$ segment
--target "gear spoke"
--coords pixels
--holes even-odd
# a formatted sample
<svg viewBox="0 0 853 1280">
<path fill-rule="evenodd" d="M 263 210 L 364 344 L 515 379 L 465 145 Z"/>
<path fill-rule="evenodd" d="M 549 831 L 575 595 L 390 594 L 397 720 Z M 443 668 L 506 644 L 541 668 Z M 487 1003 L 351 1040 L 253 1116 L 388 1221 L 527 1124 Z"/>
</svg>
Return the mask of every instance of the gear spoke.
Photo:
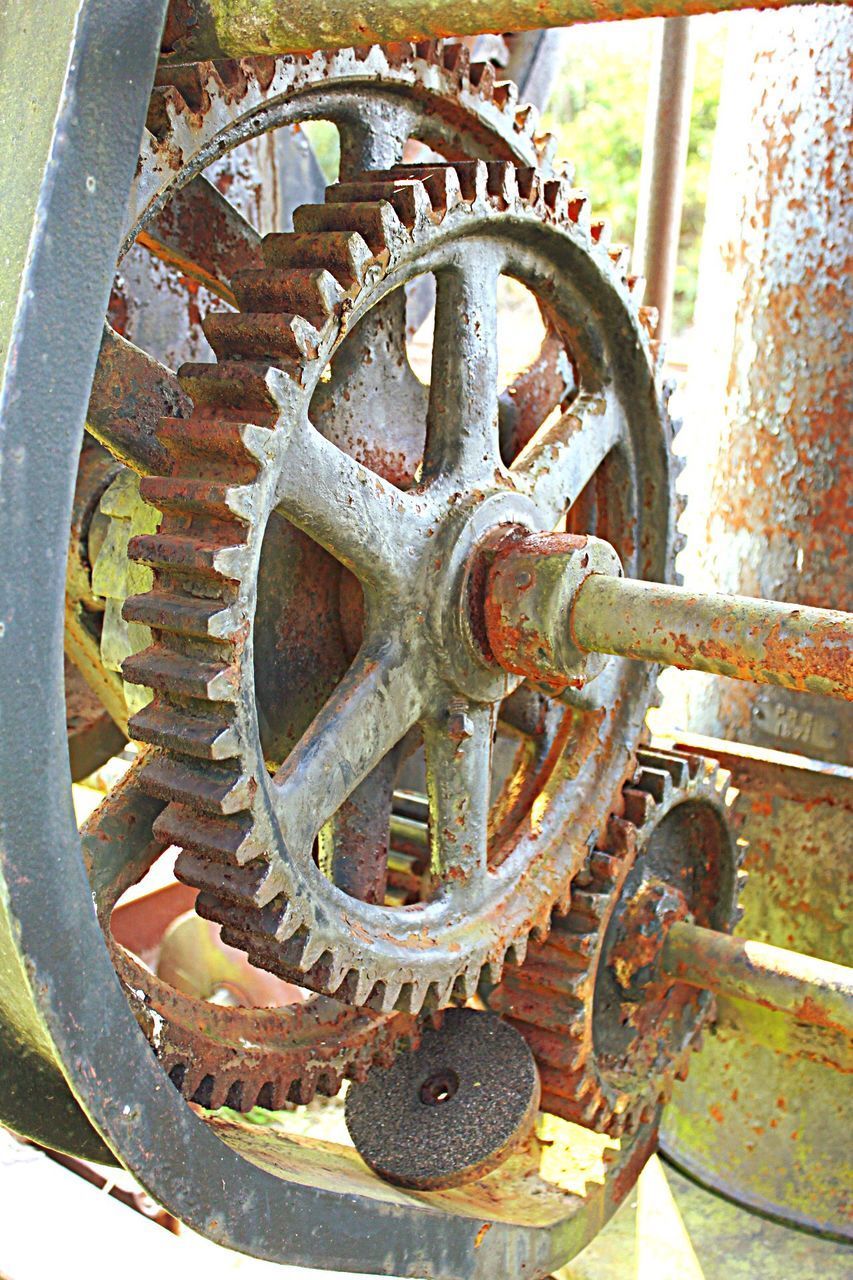
<svg viewBox="0 0 853 1280">
<path fill-rule="evenodd" d="M 233 305 L 236 301 L 229 285 L 236 271 L 262 267 L 261 236 L 234 206 L 204 176 L 199 175 L 176 193 L 158 214 L 139 234 L 138 241 L 159 259 L 172 265 Z"/>
<path fill-rule="evenodd" d="M 500 272 L 497 256 L 479 254 L 463 263 L 456 262 L 436 275 L 436 309 L 424 474 L 426 480 L 451 474 L 454 484 L 470 483 L 491 474 L 499 463 L 498 440 L 497 304 L 497 283 Z"/>
<path fill-rule="evenodd" d="M 450 891 L 458 878 L 467 885 L 479 883 L 486 874 L 487 842 L 493 737 L 497 712 L 495 704 L 477 704 L 454 698 L 450 702 L 445 716 L 425 720 L 423 727 L 427 764 L 427 779 L 430 815 L 431 868 L 433 875 L 449 882 Z"/>
<path fill-rule="evenodd" d="M 83 855 L 97 908 L 101 910 L 106 896 L 112 894 L 114 900 L 139 879 L 169 843 L 152 833 L 152 826 L 166 803 L 141 790 L 138 779 L 143 763 L 143 756 L 133 764 L 124 777 L 90 816 L 81 829 L 81 839 Z"/>
<path fill-rule="evenodd" d="M 87 430 L 120 461 L 142 475 L 163 474 L 167 456 L 156 435 L 160 417 L 185 417 L 191 409 L 191 401 L 181 388 L 175 373 L 105 325 L 87 413 Z"/>
<path fill-rule="evenodd" d="M 351 896 L 367 902 L 382 904 L 385 899 L 390 816 L 395 782 L 399 761 L 399 750 L 391 750 L 353 792 L 320 832 L 320 865 L 336 886 Z"/>
<path fill-rule="evenodd" d="M 344 180 L 367 170 L 384 170 L 402 161 L 405 144 L 417 122 L 417 111 L 412 105 L 400 99 L 395 101 L 383 95 L 378 101 L 363 100 L 359 103 L 357 112 L 339 118 L 337 122 L 340 141 L 340 179 Z"/>
<path fill-rule="evenodd" d="M 608 455 L 627 435 L 624 412 L 612 390 L 602 394 L 581 396 L 553 425 L 539 431 L 513 463 L 510 470 L 518 488 L 532 499 L 553 525 L 572 507 Z"/>
<path fill-rule="evenodd" d="M 550 329 L 546 334 L 539 353 L 533 363 L 516 378 L 500 395 L 500 440 L 502 457 L 508 465 L 532 439 L 553 408 L 568 399 L 575 389 L 575 376 L 562 339 Z"/>
<path fill-rule="evenodd" d="M 280 510 L 295 524 L 306 532 L 367 584 L 387 586 L 399 577 L 399 542 L 405 539 L 407 526 L 418 522 L 418 507 L 410 498 L 326 439 L 306 418 L 301 428 L 293 432 L 288 443 L 293 463 L 282 467 L 277 497 Z"/>
<path fill-rule="evenodd" d="M 273 797 L 286 844 L 296 856 L 309 849 L 317 832 L 405 734 L 421 712 L 421 694 L 416 674 L 407 663 L 403 645 L 397 637 L 389 636 L 365 646 L 325 706 L 303 736 L 273 780 Z"/>
</svg>

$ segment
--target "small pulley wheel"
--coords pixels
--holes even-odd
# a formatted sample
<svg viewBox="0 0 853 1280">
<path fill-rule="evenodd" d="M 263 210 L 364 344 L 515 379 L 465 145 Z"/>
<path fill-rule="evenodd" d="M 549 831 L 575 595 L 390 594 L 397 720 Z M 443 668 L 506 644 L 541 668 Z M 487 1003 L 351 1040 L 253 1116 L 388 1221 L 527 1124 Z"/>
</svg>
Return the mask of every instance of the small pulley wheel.
<svg viewBox="0 0 853 1280">
<path fill-rule="evenodd" d="M 521 1035 L 495 1015 L 467 1009 L 449 1009 L 438 1028 L 428 1027 L 416 1052 L 401 1054 L 389 1069 L 373 1068 L 364 1083 L 351 1085 L 346 1100 L 346 1123 L 355 1147 L 367 1164 L 382 1178 L 394 1184 L 425 1191 L 453 1187 L 482 1177 L 498 1166 L 531 1132 L 538 1108 L 540 1093 L 538 1074 L 531 1051 Z"/>
</svg>

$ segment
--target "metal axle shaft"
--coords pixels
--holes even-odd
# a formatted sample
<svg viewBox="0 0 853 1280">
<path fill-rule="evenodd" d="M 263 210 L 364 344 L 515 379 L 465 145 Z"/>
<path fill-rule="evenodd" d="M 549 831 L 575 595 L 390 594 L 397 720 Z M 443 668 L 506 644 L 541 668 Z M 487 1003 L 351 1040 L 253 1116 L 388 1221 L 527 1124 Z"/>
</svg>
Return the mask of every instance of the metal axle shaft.
<svg viewBox="0 0 853 1280">
<path fill-rule="evenodd" d="M 489 571 L 484 611 L 490 649 L 499 663 L 510 671 L 556 688 L 581 687 L 600 673 L 604 661 L 596 655 L 609 654 L 853 700 L 853 613 L 716 593 L 699 593 L 679 587 L 623 578 L 619 559 L 611 545 L 600 539 L 562 533 L 512 538 L 497 552 Z"/>
<path fill-rule="evenodd" d="M 670 927 L 663 945 L 662 966 L 670 976 L 690 985 L 780 1011 L 799 1021 L 835 1030 L 853 1037 L 853 969 L 770 945 L 727 935 L 686 922 L 677 922 Z"/>
<path fill-rule="evenodd" d="M 838 611 L 716 593 L 701 594 L 678 587 L 595 574 L 585 579 L 576 595 L 569 621 L 572 637 L 581 650 L 618 655 L 762 683 L 767 683 L 853 700 L 853 615 Z"/>
<path fill-rule="evenodd" d="M 417 40 L 490 31 L 514 31 L 566 26 L 572 23 L 656 16 L 676 16 L 747 8 L 779 8 L 802 0 L 632 0 L 628 4 L 604 0 L 469 0 L 461 5 L 455 0 L 357 0 L 330 6 L 326 0 L 305 0 L 297 6 L 286 0 L 172 0 L 163 39 L 164 55 L 171 62 L 303 52 L 362 44 Z"/>
</svg>

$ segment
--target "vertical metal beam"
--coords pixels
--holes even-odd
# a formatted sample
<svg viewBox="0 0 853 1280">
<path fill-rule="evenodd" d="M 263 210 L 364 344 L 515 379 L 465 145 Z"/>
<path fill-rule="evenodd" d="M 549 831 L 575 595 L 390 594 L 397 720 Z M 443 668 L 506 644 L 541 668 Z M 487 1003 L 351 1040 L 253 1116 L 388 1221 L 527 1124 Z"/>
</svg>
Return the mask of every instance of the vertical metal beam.
<svg viewBox="0 0 853 1280">
<path fill-rule="evenodd" d="M 662 22 L 657 49 L 657 58 L 650 86 L 640 181 L 640 190 L 634 246 L 634 268 L 647 279 L 644 301 L 659 311 L 658 337 L 666 339 L 670 331 L 674 288 L 683 200 L 684 173 L 689 137 L 695 57 L 695 44 L 690 17 L 672 17 Z"/>
</svg>

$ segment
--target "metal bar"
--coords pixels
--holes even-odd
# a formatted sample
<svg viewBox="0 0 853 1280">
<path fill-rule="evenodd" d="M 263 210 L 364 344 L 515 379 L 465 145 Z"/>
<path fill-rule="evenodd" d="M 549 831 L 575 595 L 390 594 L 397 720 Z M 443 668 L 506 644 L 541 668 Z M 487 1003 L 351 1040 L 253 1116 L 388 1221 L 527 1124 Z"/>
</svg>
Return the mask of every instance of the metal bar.
<svg viewBox="0 0 853 1280">
<path fill-rule="evenodd" d="M 455 0 L 398 0 L 393 5 L 384 0 L 345 0 L 332 7 L 324 0 L 305 0 L 296 7 L 291 0 L 173 0 L 163 40 L 164 57 L 172 64 L 218 58 L 303 52 L 377 42 L 384 43 L 507 30 L 515 31 L 564 26 L 574 23 L 656 16 L 673 17 L 746 8 L 779 9 L 797 0 L 760 0 L 749 5 L 742 0 L 631 0 L 626 4 L 604 0 L 469 0 L 462 6 Z"/>
<path fill-rule="evenodd" d="M 853 615 L 838 611 L 714 593 L 696 593 L 683 588 L 592 573 L 582 582 L 569 613 L 572 639 L 582 651 L 608 653 L 700 671 L 853 700 Z"/>
<path fill-rule="evenodd" d="M 670 976 L 688 984 L 785 1013 L 799 1021 L 853 1035 L 853 969 L 763 943 L 741 939 L 685 922 L 677 922 L 669 929 L 662 951 L 662 966 Z"/>
<path fill-rule="evenodd" d="M 695 58 L 695 47 L 690 18 L 673 16 L 664 22 L 659 44 L 658 59 L 650 91 L 640 179 L 640 194 L 633 254 L 635 271 L 646 279 L 644 301 L 659 310 L 658 339 L 669 335 L 682 213 L 685 162 L 689 137 Z"/>
</svg>

